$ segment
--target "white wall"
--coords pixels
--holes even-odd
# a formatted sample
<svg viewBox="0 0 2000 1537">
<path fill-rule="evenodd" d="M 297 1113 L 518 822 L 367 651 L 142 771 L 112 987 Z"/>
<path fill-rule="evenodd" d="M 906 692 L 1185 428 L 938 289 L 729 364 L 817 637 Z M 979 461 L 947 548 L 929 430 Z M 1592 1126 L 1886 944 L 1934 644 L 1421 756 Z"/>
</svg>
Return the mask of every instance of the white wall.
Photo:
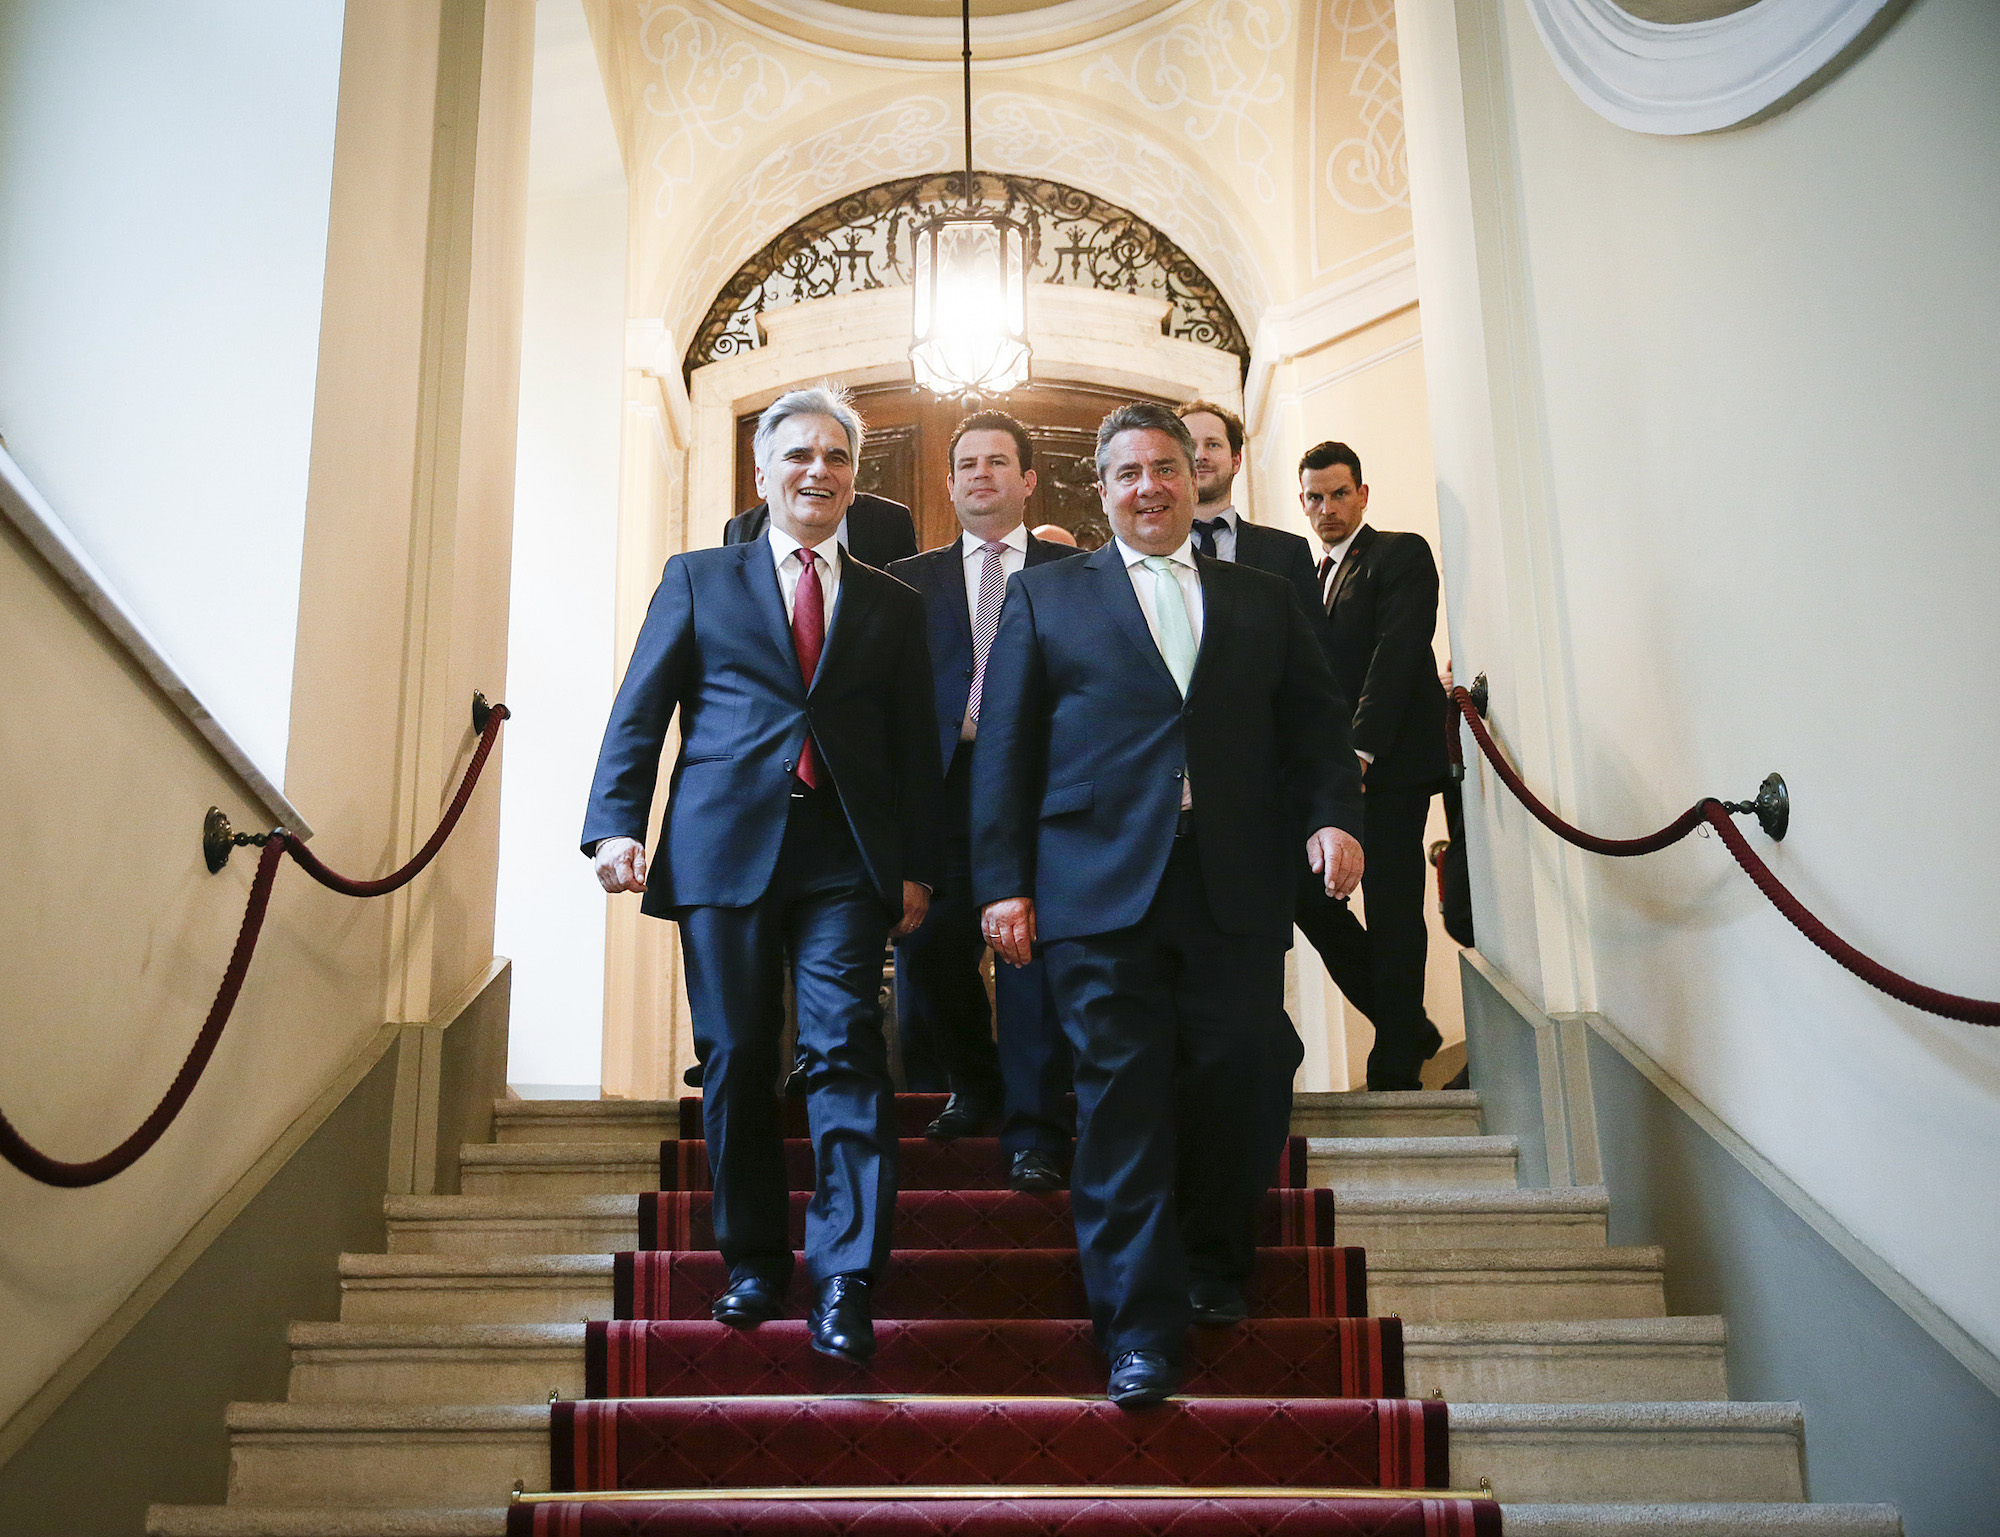
<svg viewBox="0 0 2000 1537">
<path fill-rule="evenodd" d="M 1775 767 L 1792 785 L 1794 830 L 1780 847 L 1751 835 L 1805 902 L 1862 949 L 1936 987 L 1999 998 L 2000 824 L 1989 813 L 2000 739 L 1984 676 L 2000 644 L 2000 528 L 1992 489 L 2000 482 L 2000 112 L 2000 9 L 1986 0 L 1918 0 L 1848 72 L 1770 122 L 1699 138 L 1657 139 L 1616 129 L 1586 109 L 1557 76 L 1519 0 L 1404 0 L 1401 18 L 1454 645 L 1462 674 L 1493 673 L 1497 720 L 1585 826 L 1617 836 L 1657 827 L 1704 792 L 1744 798 Z M 1893 1003 L 1833 966 L 1774 912 L 1711 838 L 1641 861 L 1584 860 L 1573 884 L 1551 845 L 1484 775 L 1485 800 L 1467 799 L 1486 876 L 1477 919 L 1483 945 L 1556 1007 L 1597 1008 L 1990 1350 L 2000 1350 L 2000 1205 L 1993 1197 L 2000 1132 L 2000 1032 L 1942 1021 Z M 1553 976 L 1564 926 L 1582 945 L 1575 967 Z"/>
<path fill-rule="evenodd" d="M 275 783 L 285 765 L 343 13 L 342 0 L 211 0 L 155 7 L 104 0 L 0 0 L 0 427 L 9 449 L 223 723 Z"/>
<path fill-rule="evenodd" d="M 609 119 L 578 0 L 543 0 L 537 8 L 536 90 L 531 131 L 527 261 L 509 643 L 508 701 L 513 708 L 501 802 L 501 842 L 495 949 L 515 962 L 508 1079 L 515 1084 L 593 1092 L 600 1081 L 606 902 L 577 846 L 588 787 L 611 701 L 625 299 L 626 195 Z"/>
</svg>

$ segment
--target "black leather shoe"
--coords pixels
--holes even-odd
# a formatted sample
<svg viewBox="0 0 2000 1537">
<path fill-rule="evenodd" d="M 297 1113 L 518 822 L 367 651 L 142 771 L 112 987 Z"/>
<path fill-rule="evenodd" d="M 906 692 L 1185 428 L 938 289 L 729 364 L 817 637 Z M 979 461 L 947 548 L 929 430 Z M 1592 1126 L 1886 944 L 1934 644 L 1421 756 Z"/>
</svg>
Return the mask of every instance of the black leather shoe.
<svg viewBox="0 0 2000 1537">
<path fill-rule="evenodd" d="M 1247 1306 L 1241 1289 L 1230 1282 L 1211 1278 L 1199 1278 L 1190 1285 L 1189 1297 L 1194 1323 L 1201 1326 L 1226 1327 L 1242 1323 L 1248 1318 Z"/>
<path fill-rule="evenodd" d="M 1065 1188 L 1067 1182 L 1054 1159 L 1040 1149 L 1027 1149 L 1014 1154 L 1011 1161 L 1008 1182 L 1011 1190 L 1027 1192 L 1050 1192 Z"/>
<path fill-rule="evenodd" d="M 876 1344 L 871 1318 L 868 1276 L 858 1273 L 843 1273 L 823 1281 L 808 1317 L 811 1333 L 811 1346 L 817 1352 L 856 1364 L 865 1364 L 875 1352 Z"/>
<path fill-rule="evenodd" d="M 727 1289 L 713 1301 L 711 1311 L 714 1320 L 734 1328 L 750 1328 L 783 1315 L 783 1288 L 763 1276 L 747 1274 L 733 1279 Z"/>
<path fill-rule="evenodd" d="M 1107 1389 L 1107 1399 L 1122 1409 L 1136 1409 L 1159 1404 L 1173 1395 L 1180 1385 L 1180 1373 L 1162 1353 L 1134 1349 L 1123 1353 L 1113 1363 Z"/>
<path fill-rule="evenodd" d="M 704 1075 L 704 1064 L 698 1062 L 684 1070 L 683 1077 L 684 1085 L 690 1088 L 697 1089 L 702 1088 Z"/>
<path fill-rule="evenodd" d="M 986 1129 L 994 1114 L 990 1108 L 968 1097 L 953 1092 L 942 1112 L 927 1126 L 925 1136 L 933 1141 L 946 1142 L 962 1137 L 978 1136 Z"/>
</svg>

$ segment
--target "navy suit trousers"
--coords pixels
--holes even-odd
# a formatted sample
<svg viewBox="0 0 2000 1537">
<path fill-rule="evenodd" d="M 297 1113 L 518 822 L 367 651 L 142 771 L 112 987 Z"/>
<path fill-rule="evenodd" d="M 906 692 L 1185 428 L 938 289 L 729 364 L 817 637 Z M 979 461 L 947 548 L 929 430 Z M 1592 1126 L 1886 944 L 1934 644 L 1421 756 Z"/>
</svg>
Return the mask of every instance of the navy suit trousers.
<svg viewBox="0 0 2000 1537">
<path fill-rule="evenodd" d="M 1000 1137 L 1008 1154 L 1035 1148 L 1061 1160 L 1069 1144 L 1070 1051 L 1055 1012 L 1040 956 L 1022 969 L 996 961 L 994 985 L 998 1016 L 997 1047 L 993 1013 L 979 969 L 987 948 L 971 893 L 969 842 L 970 745 L 960 744 L 945 778 L 943 883 L 921 929 L 896 945 L 896 1006 L 903 1070 L 912 1092 L 951 1091 L 986 1109 L 1004 1108 Z"/>
<path fill-rule="evenodd" d="M 1287 1132 L 1281 1115 L 1304 1050 L 1283 1009 L 1283 939 L 1224 933 L 1213 920 L 1193 837 L 1178 837 L 1154 899 L 1140 923 L 1109 933 L 1049 942 L 1045 956 L 1075 1057 L 1078 1124 L 1070 1193 L 1097 1342 L 1110 1358 L 1140 1348 L 1184 1360 L 1191 1277 L 1246 1283 L 1254 1263 L 1256 1220 Z"/>
<path fill-rule="evenodd" d="M 793 800 L 772 882 L 760 900 L 745 907 L 698 906 L 678 911 L 697 1054 L 704 1062 L 703 1121 L 713 1179 L 718 1246 L 733 1275 L 756 1273 L 783 1286 L 792 1272 L 780 1106 L 772 1088 L 779 1074 L 783 974 L 788 953 L 792 960 L 798 1024 L 797 1051 L 807 1079 L 809 1127 L 819 1174 L 806 1219 L 805 1259 L 814 1283 L 844 1272 L 878 1275 L 888 1256 L 895 1196 L 896 1142 L 880 1001 L 882 959 L 890 921 L 863 864 L 836 793 L 829 787 Z"/>
</svg>

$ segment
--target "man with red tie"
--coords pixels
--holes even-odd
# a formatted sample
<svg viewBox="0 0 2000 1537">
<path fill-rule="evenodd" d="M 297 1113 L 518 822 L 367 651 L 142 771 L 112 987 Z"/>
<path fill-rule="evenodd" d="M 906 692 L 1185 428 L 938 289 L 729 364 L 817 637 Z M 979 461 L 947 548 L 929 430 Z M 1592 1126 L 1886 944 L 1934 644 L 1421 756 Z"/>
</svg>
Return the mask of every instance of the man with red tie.
<svg viewBox="0 0 2000 1537">
<path fill-rule="evenodd" d="M 887 1258 L 895 1193 L 895 1128 L 879 997 L 884 942 L 921 924 L 936 876 L 939 761 L 923 602 L 909 587 L 843 553 L 835 533 L 852 497 L 863 428 L 842 390 L 823 386 L 784 394 L 763 413 L 754 437 L 757 489 L 770 503 L 769 531 L 749 543 L 687 552 L 668 561 L 612 710 L 581 836 L 605 890 L 644 892 L 644 912 L 679 922 L 696 1049 L 704 1064 L 703 1113 L 719 1243 L 731 1282 L 712 1307 L 717 1321 L 748 1328 L 780 1314 L 793 1267 L 778 1099 L 782 972 L 790 957 L 818 1181 L 806 1217 L 805 1260 L 813 1282 L 812 1345 L 820 1352 L 860 1363 L 874 1351 L 869 1289 Z M 662 743 L 677 710 L 681 733 L 657 852 L 649 864 L 644 846 Z"/>
</svg>

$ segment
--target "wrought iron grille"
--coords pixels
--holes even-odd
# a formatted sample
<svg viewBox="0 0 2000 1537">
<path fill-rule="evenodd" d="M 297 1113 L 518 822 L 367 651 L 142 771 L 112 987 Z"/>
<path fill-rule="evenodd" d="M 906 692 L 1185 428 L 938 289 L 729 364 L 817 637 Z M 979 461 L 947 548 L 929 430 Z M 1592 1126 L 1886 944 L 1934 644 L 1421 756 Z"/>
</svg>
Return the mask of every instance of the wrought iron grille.
<svg viewBox="0 0 2000 1537">
<path fill-rule="evenodd" d="M 850 292 L 910 284 L 911 229 L 931 214 L 963 206 L 963 173 L 940 173 L 882 183 L 839 199 L 797 221 L 748 260 L 721 290 L 697 328 L 683 361 L 686 371 L 760 346 L 756 317 L 768 308 Z M 1249 344 L 1230 307 L 1204 271 L 1169 238 L 1133 213 L 1079 189 L 1052 180 L 977 173 L 974 185 L 983 209 L 999 211 L 1027 225 L 1029 281 L 1161 297 L 1169 302 L 1162 333 L 1236 354 L 1247 363 Z"/>
</svg>

